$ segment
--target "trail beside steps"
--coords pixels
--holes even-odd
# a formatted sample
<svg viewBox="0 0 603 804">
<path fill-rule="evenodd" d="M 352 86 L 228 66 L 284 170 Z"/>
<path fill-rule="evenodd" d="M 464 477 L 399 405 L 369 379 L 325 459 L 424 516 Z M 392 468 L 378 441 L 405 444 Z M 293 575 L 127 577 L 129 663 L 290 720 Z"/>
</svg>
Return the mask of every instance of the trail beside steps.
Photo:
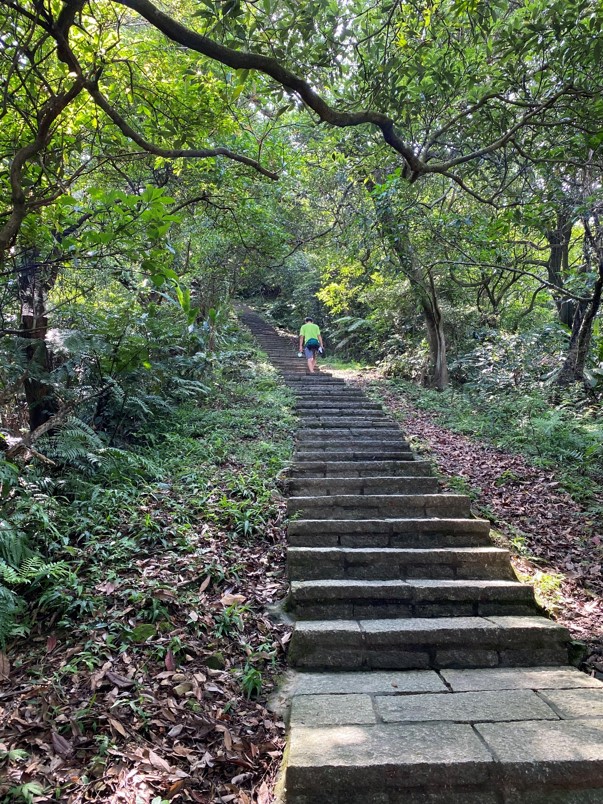
<svg viewBox="0 0 603 804">
<path fill-rule="evenodd" d="M 569 633 L 538 612 L 531 587 L 515 581 L 507 552 L 489 543 L 489 522 L 472 518 L 466 496 L 441 493 L 427 463 L 415 459 L 396 422 L 361 391 L 326 373 L 306 375 L 306 361 L 297 358 L 295 341 L 279 335 L 256 314 L 247 310 L 240 315 L 295 395 L 299 426 L 290 482 L 288 563 L 291 585 L 289 609 L 296 622 L 288 656 L 293 673 L 289 742 L 285 760 L 283 800 L 288 804 L 603 804 L 603 684 L 568 665 Z"/>
</svg>

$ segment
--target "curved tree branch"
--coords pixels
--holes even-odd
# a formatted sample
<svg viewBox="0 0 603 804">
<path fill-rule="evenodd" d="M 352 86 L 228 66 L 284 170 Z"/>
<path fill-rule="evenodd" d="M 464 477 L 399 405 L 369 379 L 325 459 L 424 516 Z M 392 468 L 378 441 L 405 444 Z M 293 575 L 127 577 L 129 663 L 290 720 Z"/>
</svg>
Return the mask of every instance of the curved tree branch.
<svg viewBox="0 0 603 804">
<path fill-rule="evenodd" d="M 126 137 L 134 142 L 149 153 L 167 158 L 205 158 L 222 156 L 252 167 L 263 175 L 273 180 L 278 180 L 278 174 L 269 170 L 253 159 L 222 147 L 207 149 L 169 149 L 158 146 L 146 140 L 124 120 L 98 89 L 97 82 L 86 82 L 85 87 L 94 101 L 107 115 Z"/>
<path fill-rule="evenodd" d="M 386 143 L 403 157 L 409 169 L 407 178 L 412 182 L 424 174 L 437 173 L 446 175 L 479 200 L 483 200 L 467 188 L 451 170 L 456 166 L 478 159 L 499 149 L 512 140 L 515 134 L 538 115 L 554 106 L 558 99 L 573 89 L 567 84 L 546 100 L 530 108 L 510 129 L 488 145 L 461 156 L 438 162 L 431 162 L 426 152 L 423 159 L 399 134 L 394 120 L 385 114 L 372 110 L 353 112 L 340 111 L 330 106 L 324 98 L 315 91 L 309 82 L 284 66 L 276 58 L 252 52 L 235 50 L 194 31 L 160 10 L 149 0 L 113 0 L 119 4 L 137 12 L 172 41 L 234 69 L 256 70 L 272 78 L 283 87 L 297 94 L 309 109 L 315 112 L 321 121 L 337 127 L 353 127 L 365 124 L 375 125 L 380 130 Z M 467 113 L 463 112 L 456 116 L 433 136 L 432 140 L 451 126 Z M 474 105 L 473 109 L 479 109 L 498 94 L 492 93 L 486 95 Z"/>
<path fill-rule="evenodd" d="M 400 154 L 409 166 L 412 174 L 411 178 L 416 178 L 425 172 L 425 163 L 419 159 L 413 150 L 400 136 L 396 130 L 394 121 L 386 115 L 375 111 L 344 112 L 334 109 L 311 87 L 310 83 L 285 67 L 275 58 L 245 51 L 238 51 L 220 44 L 182 25 L 157 8 L 148 0 L 113 0 L 118 4 L 128 7 L 139 14 L 170 39 L 213 60 L 217 61 L 234 69 L 245 69 L 256 70 L 269 76 L 282 86 L 296 93 L 310 109 L 316 113 L 321 121 L 337 127 L 350 127 L 366 124 L 376 125 L 381 131 L 385 142 Z"/>
</svg>

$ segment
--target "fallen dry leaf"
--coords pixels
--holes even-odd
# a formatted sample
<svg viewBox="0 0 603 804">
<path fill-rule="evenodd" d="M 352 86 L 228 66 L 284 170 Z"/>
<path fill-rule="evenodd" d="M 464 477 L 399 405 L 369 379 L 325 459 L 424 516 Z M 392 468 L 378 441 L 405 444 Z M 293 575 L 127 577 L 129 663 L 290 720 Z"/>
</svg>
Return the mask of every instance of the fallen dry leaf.
<svg viewBox="0 0 603 804">
<path fill-rule="evenodd" d="M 239 594 L 232 594 L 228 593 L 223 596 L 220 600 L 221 604 L 226 607 L 236 604 L 240 604 L 244 603 L 247 598 L 243 595 Z"/>
<path fill-rule="evenodd" d="M 177 667 L 174 655 L 172 651 L 168 650 L 166 653 L 164 661 L 167 671 L 174 671 Z"/>
<path fill-rule="evenodd" d="M 107 671 L 105 674 L 106 679 L 108 679 L 111 683 L 120 688 L 125 689 L 132 687 L 136 684 L 132 679 L 114 672 L 112 671 Z"/>
<path fill-rule="evenodd" d="M 170 786 L 166 793 L 166 797 L 169 801 L 171 799 L 185 787 L 187 783 L 186 780 L 179 780 Z"/>
<path fill-rule="evenodd" d="M 153 751 L 149 749 L 148 752 L 148 757 L 149 761 L 154 767 L 167 773 L 171 772 L 171 766 L 163 759 L 157 754 Z"/>
<path fill-rule="evenodd" d="M 61 756 L 66 757 L 70 756 L 73 752 L 73 747 L 70 741 L 67 740 L 56 732 L 52 730 L 51 736 L 53 748 L 55 752 Z"/>
<path fill-rule="evenodd" d="M 121 722 L 113 718 L 108 718 L 109 722 L 112 728 L 122 736 L 127 738 L 128 734 Z"/>
</svg>

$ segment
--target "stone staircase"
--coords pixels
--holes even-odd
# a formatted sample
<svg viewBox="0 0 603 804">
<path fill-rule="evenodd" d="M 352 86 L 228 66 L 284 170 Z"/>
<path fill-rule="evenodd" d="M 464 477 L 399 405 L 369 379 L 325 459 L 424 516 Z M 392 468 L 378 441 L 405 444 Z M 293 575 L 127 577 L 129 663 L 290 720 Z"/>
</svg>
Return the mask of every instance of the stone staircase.
<svg viewBox="0 0 603 804">
<path fill-rule="evenodd" d="M 288 563 L 291 586 L 288 608 L 296 623 L 289 650 L 291 711 L 289 743 L 284 770 L 282 799 L 288 804 L 558 804 L 603 804 L 603 684 L 568 666 L 569 633 L 538 612 L 531 587 L 516 582 L 506 550 L 491 546 L 488 521 L 472 518 L 466 496 L 441 493 L 427 463 L 415 459 L 397 424 L 361 391 L 328 374 L 306 375 L 306 362 L 295 357 L 295 341 L 279 336 L 254 313 L 246 310 L 241 316 L 295 394 L 300 425 L 290 478 Z"/>
</svg>

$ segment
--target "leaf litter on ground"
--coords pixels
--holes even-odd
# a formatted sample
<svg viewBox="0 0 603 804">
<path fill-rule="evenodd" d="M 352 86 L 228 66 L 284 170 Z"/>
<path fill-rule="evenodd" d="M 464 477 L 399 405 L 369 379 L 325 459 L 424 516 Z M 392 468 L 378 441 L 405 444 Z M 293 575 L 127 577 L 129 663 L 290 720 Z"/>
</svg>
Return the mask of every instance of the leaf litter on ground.
<svg viewBox="0 0 603 804">
<path fill-rule="evenodd" d="M 265 608 L 285 596 L 284 555 L 284 506 L 280 504 L 277 517 L 267 525 L 263 540 L 237 547 L 238 578 L 225 594 L 223 584 L 198 578 L 198 567 L 167 549 L 139 561 L 131 576 L 121 575 L 119 586 L 107 592 L 101 620 L 134 634 L 132 613 L 126 601 L 130 588 L 147 589 L 154 599 L 169 602 L 169 620 L 150 623 L 147 639 L 116 642 L 104 626 L 86 633 L 89 623 L 84 622 L 74 633 L 34 637 L 31 644 L 16 652 L 12 672 L 0 687 L 0 716 L 3 745 L 28 752 L 26 760 L 10 764 L 6 783 L 13 787 L 35 780 L 47 791 L 60 789 L 63 802 L 163 800 L 205 802 L 269 800 L 265 791 L 271 788 L 283 747 L 284 725 L 266 708 L 266 699 L 282 666 L 289 628 L 265 615 Z M 250 660 L 262 665 L 262 695 L 257 701 L 245 695 L 240 678 Z M 231 606 L 245 601 L 250 607 L 222 639 L 215 635 L 216 618 Z M 225 561 L 220 547 L 228 535 L 209 528 L 201 536 L 205 560 Z M 37 801 L 57 800 L 49 794 L 36 797 Z M 106 657 L 100 667 L 95 667 L 94 657 Z M 48 651 L 49 639 L 57 646 Z"/>
<path fill-rule="evenodd" d="M 164 484 L 160 494 L 147 494 L 138 500 L 139 514 L 156 529 L 157 540 L 141 546 L 133 538 L 132 511 L 122 511 L 120 530 L 109 542 L 82 547 L 79 579 L 88 590 L 81 616 L 68 628 L 51 618 L 38 622 L 29 640 L 19 641 L 0 654 L 0 800 L 60 801 L 69 804 L 88 802 L 126 802 L 130 804 L 180 802 L 269 804 L 284 745 L 284 723 L 268 709 L 267 700 L 283 667 L 290 627 L 266 614 L 268 608 L 285 597 L 285 505 L 276 488 L 261 499 L 245 484 L 249 466 L 229 453 L 210 467 L 209 491 L 199 502 L 176 482 Z M 278 436 L 265 430 L 266 422 L 257 424 L 255 437 L 272 448 Z M 249 500 L 259 518 L 250 524 L 237 507 L 241 499 Z M 184 524 L 177 521 L 185 506 Z M 251 394 L 246 405 L 255 405 Z M 236 433 L 236 415 L 231 429 Z"/>
</svg>

